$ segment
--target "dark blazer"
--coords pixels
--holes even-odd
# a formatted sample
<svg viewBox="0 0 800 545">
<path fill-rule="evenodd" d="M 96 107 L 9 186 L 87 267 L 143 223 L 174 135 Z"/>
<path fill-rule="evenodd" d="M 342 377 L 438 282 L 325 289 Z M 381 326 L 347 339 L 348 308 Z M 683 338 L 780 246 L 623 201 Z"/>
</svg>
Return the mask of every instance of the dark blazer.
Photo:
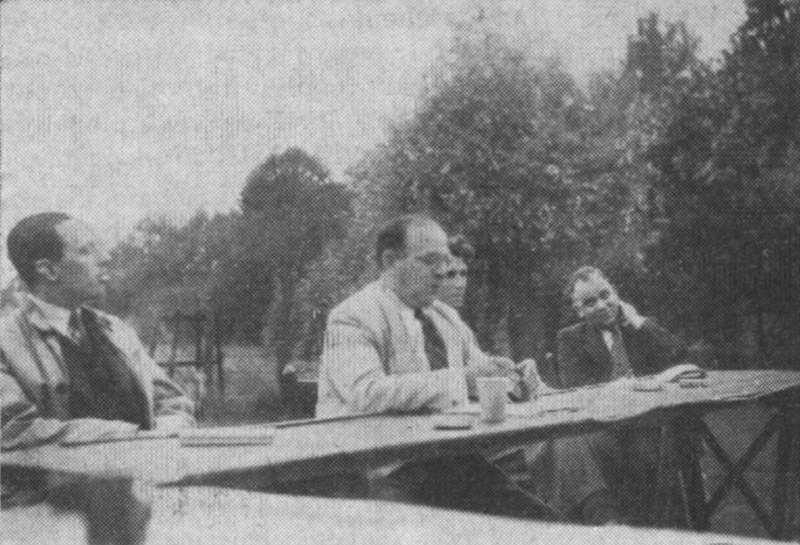
<svg viewBox="0 0 800 545">
<path fill-rule="evenodd" d="M 605 382 L 610 380 L 613 367 L 610 354 L 600 331 L 584 322 L 560 330 L 557 337 L 557 365 L 560 387 L 567 388 Z M 661 326 L 651 318 L 646 318 L 639 330 L 627 324 L 619 325 L 623 340 L 633 372 L 637 376 L 657 373 L 668 367 L 677 363 L 686 356 L 687 347 L 685 343 Z"/>
</svg>

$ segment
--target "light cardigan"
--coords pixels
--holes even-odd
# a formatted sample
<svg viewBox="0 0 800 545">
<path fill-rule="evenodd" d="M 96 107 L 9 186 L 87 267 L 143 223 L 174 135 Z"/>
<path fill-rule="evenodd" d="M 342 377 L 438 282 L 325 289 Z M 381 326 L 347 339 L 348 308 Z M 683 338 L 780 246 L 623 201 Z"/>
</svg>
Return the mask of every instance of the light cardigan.
<svg viewBox="0 0 800 545">
<path fill-rule="evenodd" d="M 432 372 L 416 337 L 403 319 L 403 305 L 394 293 L 378 281 L 366 286 L 333 309 L 328 318 L 318 384 L 317 418 L 356 414 L 417 412 L 423 410 L 439 411 L 468 402 L 465 367 L 487 357 L 478 347 L 470 330 L 452 307 L 438 301 L 423 310 L 432 320 L 445 343 L 448 355 L 448 368 Z"/>
</svg>

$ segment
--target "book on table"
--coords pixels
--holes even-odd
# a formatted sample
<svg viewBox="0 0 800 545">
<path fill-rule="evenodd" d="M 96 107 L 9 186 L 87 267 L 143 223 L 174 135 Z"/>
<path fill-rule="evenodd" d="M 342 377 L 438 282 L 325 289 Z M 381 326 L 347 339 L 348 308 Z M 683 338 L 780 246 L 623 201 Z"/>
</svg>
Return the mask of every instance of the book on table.
<svg viewBox="0 0 800 545">
<path fill-rule="evenodd" d="M 179 438 L 181 446 L 225 446 L 270 444 L 275 436 L 275 427 L 236 426 L 232 427 L 191 428 L 179 431 Z"/>
</svg>

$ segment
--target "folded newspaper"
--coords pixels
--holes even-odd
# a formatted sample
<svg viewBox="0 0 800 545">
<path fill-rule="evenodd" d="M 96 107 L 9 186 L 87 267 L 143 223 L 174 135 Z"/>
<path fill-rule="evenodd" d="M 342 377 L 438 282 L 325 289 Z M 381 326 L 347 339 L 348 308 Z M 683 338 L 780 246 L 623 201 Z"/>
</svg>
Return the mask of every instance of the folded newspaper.
<svg viewBox="0 0 800 545">
<path fill-rule="evenodd" d="M 275 436 L 275 428 L 269 427 L 240 426 L 235 427 L 191 428 L 179 431 L 179 437 L 180 445 L 188 447 L 195 446 L 222 446 L 253 445 L 270 444 Z"/>
</svg>

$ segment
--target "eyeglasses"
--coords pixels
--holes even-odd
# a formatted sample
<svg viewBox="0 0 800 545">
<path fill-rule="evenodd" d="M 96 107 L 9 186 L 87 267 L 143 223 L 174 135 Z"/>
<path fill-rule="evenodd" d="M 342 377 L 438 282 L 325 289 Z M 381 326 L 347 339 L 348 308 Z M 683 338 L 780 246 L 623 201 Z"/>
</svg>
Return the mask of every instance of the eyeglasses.
<svg viewBox="0 0 800 545">
<path fill-rule="evenodd" d="M 436 273 L 434 276 L 438 279 L 454 279 L 459 277 L 466 278 L 468 274 L 468 271 L 464 269 L 456 270 L 455 268 L 450 270 L 439 273 Z"/>
<path fill-rule="evenodd" d="M 434 253 L 430 253 L 422 255 L 416 256 L 415 255 L 414 259 L 430 267 L 440 267 L 448 265 L 449 260 L 448 256 L 440 254 Z"/>
</svg>

